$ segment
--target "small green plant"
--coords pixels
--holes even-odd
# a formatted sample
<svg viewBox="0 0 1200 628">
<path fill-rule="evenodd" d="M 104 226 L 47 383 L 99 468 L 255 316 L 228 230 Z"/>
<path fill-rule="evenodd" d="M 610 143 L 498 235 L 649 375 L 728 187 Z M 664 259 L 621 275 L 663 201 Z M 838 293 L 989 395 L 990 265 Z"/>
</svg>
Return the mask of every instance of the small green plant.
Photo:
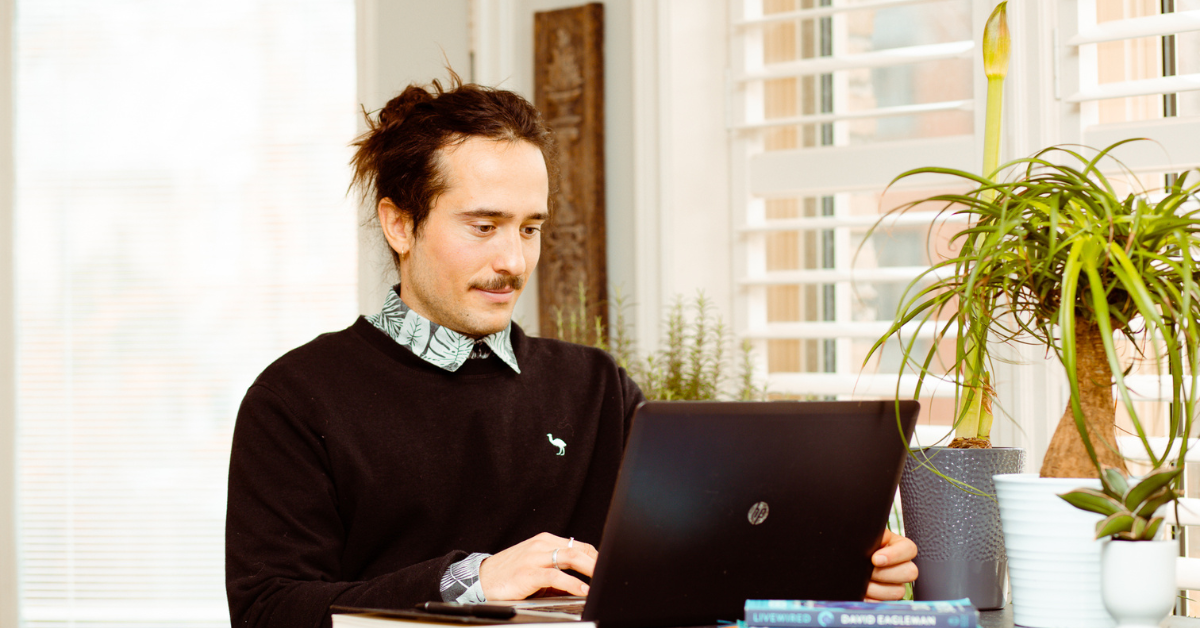
<svg viewBox="0 0 1200 628">
<path fill-rule="evenodd" d="M 585 314 L 589 307 L 585 289 L 581 284 L 576 305 L 570 311 L 556 310 L 556 331 L 559 339 L 600 348 L 609 352 L 621 367 L 625 368 L 648 400 L 713 400 L 718 399 L 755 400 L 765 399 L 765 387 L 755 387 L 753 357 L 750 342 L 740 344 L 740 358 L 735 368 L 731 368 L 729 350 L 730 334 L 711 301 L 701 292 L 689 303 L 677 295 L 665 314 L 662 347 L 641 358 L 634 345 L 632 330 L 626 313 L 630 305 L 619 290 L 614 290 L 612 324 L 606 330 L 601 316 L 588 321 Z M 732 380 L 736 388 L 729 388 L 731 369 L 736 371 Z"/>
<path fill-rule="evenodd" d="M 555 326 L 558 339 L 573 343 L 599 347 L 606 350 L 603 331 L 604 325 L 602 317 L 598 316 L 592 318 L 588 317 L 589 307 L 586 285 L 581 281 L 577 286 L 576 296 L 577 300 L 575 307 L 566 308 L 560 307 L 555 307 Z"/>
<path fill-rule="evenodd" d="M 1103 489 L 1081 488 L 1059 495 L 1062 499 L 1079 509 L 1096 513 L 1106 516 L 1096 524 L 1096 539 L 1110 536 L 1116 539 L 1137 541 L 1154 539 L 1164 519 L 1153 515 L 1163 505 L 1176 500 L 1178 496 L 1171 485 L 1182 472 L 1182 468 L 1170 467 L 1149 474 L 1136 484 L 1130 485 L 1127 478 L 1116 468 L 1105 468 Z"/>
</svg>

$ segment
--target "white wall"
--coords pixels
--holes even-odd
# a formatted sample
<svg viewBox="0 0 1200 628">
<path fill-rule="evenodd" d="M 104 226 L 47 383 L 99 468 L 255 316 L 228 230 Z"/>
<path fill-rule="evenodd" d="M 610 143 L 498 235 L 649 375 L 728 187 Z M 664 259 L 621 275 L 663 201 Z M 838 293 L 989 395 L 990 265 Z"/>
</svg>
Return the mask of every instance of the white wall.
<svg viewBox="0 0 1200 628">
<path fill-rule="evenodd" d="M 0 305 L 0 376 L 0 628 L 16 628 L 18 618 L 18 593 L 15 525 L 16 521 L 15 372 L 15 345 L 12 241 L 13 191 L 14 187 L 12 91 L 13 69 L 13 0 L 0 0 Z"/>
<path fill-rule="evenodd" d="M 660 109 L 659 155 L 661 172 L 659 242 L 661 261 L 661 299 L 668 300 L 679 294 L 688 300 L 701 290 L 718 306 L 727 325 L 733 311 L 733 233 L 729 163 L 729 138 L 727 128 L 728 11 L 725 0 L 667 0 L 659 3 Z"/>
<path fill-rule="evenodd" d="M 357 91 L 359 101 L 369 111 L 377 110 L 411 83 L 427 84 L 435 78 L 446 79 L 446 63 L 466 80 L 470 79 L 471 66 L 469 52 L 469 0 L 356 0 L 358 55 Z M 397 281 L 387 249 L 377 228 L 365 223 L 374 207 L 363 207 L 359 241 L 359 311 L 368 314 L 378 313 L 389 287 Z"/>
</svg>

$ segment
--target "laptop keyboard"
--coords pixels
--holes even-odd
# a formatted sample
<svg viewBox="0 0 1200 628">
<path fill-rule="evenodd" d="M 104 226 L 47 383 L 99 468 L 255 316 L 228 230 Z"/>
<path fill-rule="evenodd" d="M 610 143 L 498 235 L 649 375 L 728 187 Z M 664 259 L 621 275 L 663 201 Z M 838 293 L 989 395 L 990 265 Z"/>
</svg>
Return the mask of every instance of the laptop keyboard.
<svg viewBox="0 0 1200 628">
<path fill-rule="evenodd" d="M 585 602 L 567 602 L 567 603 L 539 606 L 528 608 L 521 608 L 522 612 L 531 612 L 535 613 L 542 612 L 551 612 L 572 614 L 577 615 L 581 615 L 584 609 Z"/>
</svg>

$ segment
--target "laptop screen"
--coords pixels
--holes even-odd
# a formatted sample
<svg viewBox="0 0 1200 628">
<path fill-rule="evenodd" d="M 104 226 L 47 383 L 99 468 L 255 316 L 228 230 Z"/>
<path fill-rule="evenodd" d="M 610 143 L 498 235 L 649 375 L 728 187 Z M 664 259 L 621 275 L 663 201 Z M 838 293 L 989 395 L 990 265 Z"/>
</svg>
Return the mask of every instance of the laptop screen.
<svg viewBox="0 0 1200 628">
<path fill-rule="evenodd" d="M 603 623 L 603 628 L 703 625 L 740 619 L 745 599 L 795 599 L 862 600 L 871 572 L 870 557 L 882 538 L 918 409 L 915 401 L 835 402 L 648 402 L 637 410 L 599 550 L 599 558 L 582 619 Z"/>
</svg>

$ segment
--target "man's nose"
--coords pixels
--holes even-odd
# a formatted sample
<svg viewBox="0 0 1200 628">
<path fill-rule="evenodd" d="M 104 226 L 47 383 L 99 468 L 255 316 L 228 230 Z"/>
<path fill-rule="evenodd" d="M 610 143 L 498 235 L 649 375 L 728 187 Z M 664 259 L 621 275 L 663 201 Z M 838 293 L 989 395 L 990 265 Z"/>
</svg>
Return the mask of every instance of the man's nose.
<svg viewBox="0 0 1200 628">
<path fill-rule="evenodd" d="M 501 236 L 492 240 L 496 247 L 493 258 L 492 266 L 494 271 L 501 274 L 520 275 L 524 274 L 526 267 L 523 242 L 519 230 L 506 230 Z"/>
</svg>

